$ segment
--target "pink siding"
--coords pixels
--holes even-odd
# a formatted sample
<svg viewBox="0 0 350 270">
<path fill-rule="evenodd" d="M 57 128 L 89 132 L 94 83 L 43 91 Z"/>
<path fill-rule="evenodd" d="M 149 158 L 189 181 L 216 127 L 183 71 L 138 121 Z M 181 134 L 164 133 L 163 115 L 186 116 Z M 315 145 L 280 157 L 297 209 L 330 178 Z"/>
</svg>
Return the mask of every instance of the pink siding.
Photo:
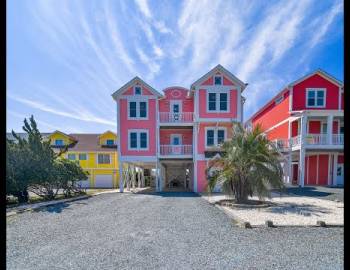
<svg viewBox="0 0 350 270">
<path fill-rule="evenodd" d="M 291 136 L 294 137 L 298 135 L 298 121 L 293 121 L 292 124 L 292 129 Z"/>
<path fill-rule="evenodd" d="M 308 124 L 309 124 L 309 134 L 320 134 L 321 132 L 321 123 L 320 121 L 316 121 L 310 120 Z"/>
<path fill-rule="evenodd" d="M 232 81 L 231 81 L 225 77 L 223 77 L 223 85 L 234 85 Z"/>
<path fill-rule="evenodd" d="M 202 192 L 206 191 L 207 185 L 206 172 L 205 172 L 207 167 L 206 165 L 206 161 L 204 161 L 200 160 L 202 161 L 197 161 L 197 188 L 198 192 Z"/>
<path fill-rule="evenodd" d="M 213 85 L 213 76 L 210 77 L 205 81 L 200 85 Z"/>
<path fill-rule="evenodd" d="M 327 80 L 321 76 L 316 74 L 297 84 L 293 88 L 293 110 L 302 110 L 306 109 L 311 110 L 326 110 L 324 109 L 333 110 L 338 110 L 339 96 L 339 87 L 333 83 Z M 326 88 L 326 108 L 306 108 L 306 88 Z"/>
<path fill-rule="evenodd" d="M 199 105 L 200 103 L 199 110 L 199 117 L 202 118 L 236 118 L 237 116 L 237 90 L 231 90 L 229 91 L 230 93 L 228 98 L 230 102 L 230 111 L 226 113 L 218 113 L 206 112 L 207 108 L 207 100 L 206 102 L 207 97 L 206 90 L 200 88 L 199 93 Z"/>
<path fill-rule="evenodd" d="M 120 135 L 121 145 L 119 146 L 121 150 L 121 155 L 126 156 L 130 155 L 141 156 L 156 156 L 156 99 L 149 99 L 148 104 L 148 120 L 127 120 L 128 115 L 127 106 L 127 100 L 121 98 L 120 103 L 120 107 L 119 111 L 120 115 L 120 122 L 123 126 L 120 131 Z M 134 151 L 136 150 L 128 151 L 128 129 L 147 129 L 149 132 L 149 151 Z"/>
<path fill-rule="evenodd" d="M 329 156 L 327 155 L 319 155 L 319 159 L 318 170 L 319 170 L 318 177 L 318 185 L 327 185 L 328 183 L 328 166 Z"/>
<path fill-rule="evenodd" d="M 182 112 L 193 112 L 194 110 L 193 97 L 189 98 L 188 99 L 187 94 L 189 90 L 184 88 L 178 87 L 172 87 L 164 90 L 165 98 L 160 100 L 159 101 L 159 112 L 170 112 L 170 101 L 173 100 L 181 100 L 182 102 Z"/>
<path fill-rule="evenodd" d="M 308 172 L 307 177 L 308 175 L 307 184 L 310 185 L 316 185 L 317 181 L 317 156 L 315 155 L 308 157 Z"/>
<path fill-rule="evenodd" d="M 126 90 L 123 94 L 124 95 L 134 95 L 134 86 L 132 86 Z M 142 88 L 142 95 L 153 95 L 153 94 L 150 90 L 143 86 L 141 86 Z M 141 85 L 137 84 L 135 85 L 139 86 Z"/>
<path fill-rule="evenodd" d="M 199 154 L 204 154 L 205 149 L 206 151 L 205 144 L 206 146 L 205 137 L 205 128 L 207 127 L 216 126 L 216 123 L 201 123 L 199 127 L 199 130 L 197 138 L 198 139 L 197 152 Z M 217 126 L 220 127 L 226 127 L 227 134 L 227 138 L 233 137 L 232 136 L 232 123 L 221 123 Z"/>
<path fill-rule="evenodd" d="M 339 155 L 338 158 L 338 163 L 343 164 L 344 162 L 344 156 L 343 155 Z"/>
<path fill-rule="evenodd" d="M 171 144 L 171 134 L 181 134 L 182 136 L 182 144 L 185 145 L 192 145 L 193 143 L 192 139 L 193 135 L 193 131 L 190 129 L 161 129 L 160 132 L 160 144 L 163 145 L 167 145 Z"/>
</svg>

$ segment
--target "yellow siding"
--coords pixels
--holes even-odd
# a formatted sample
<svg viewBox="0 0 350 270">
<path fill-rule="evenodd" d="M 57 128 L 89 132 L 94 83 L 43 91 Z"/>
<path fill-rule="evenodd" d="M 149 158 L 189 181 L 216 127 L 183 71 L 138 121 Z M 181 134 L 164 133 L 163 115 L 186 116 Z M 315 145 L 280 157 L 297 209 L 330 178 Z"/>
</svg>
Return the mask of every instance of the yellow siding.
<svg viewBox="0 0 350 270">
<path fill-rule="evenodd" d="M 113 139 L 116 144 L 117 138 L 117 136 L 113 133 L 109 131 L 105 132 L 104 134 L 100 135 L 99 140 L 99 144 L 101 145 L 105 145 L 107 140 L 112 139 Z"/>
<path fill-rule="evenodd" d="M 63 134 L 58 133 L 54 133 L 49 136 L 49 137 L 51 140 L 51 144 L 54 144 L 56 139 L 62 139 L 65 145 L 68 145 L 72 143 L 73 141 L 68 137 L 63 135 Z"/>
</svg>

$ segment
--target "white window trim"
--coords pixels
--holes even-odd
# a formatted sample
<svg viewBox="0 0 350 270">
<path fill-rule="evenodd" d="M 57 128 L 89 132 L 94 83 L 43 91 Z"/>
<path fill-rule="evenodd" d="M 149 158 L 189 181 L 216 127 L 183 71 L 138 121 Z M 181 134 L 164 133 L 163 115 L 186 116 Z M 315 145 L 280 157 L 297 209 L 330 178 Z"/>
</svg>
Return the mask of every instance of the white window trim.
<svg viewBox="0 0 350 270">
<path fill-rule="evenodd" d="M 170 100 L 170 113 L 174 113 L 173 110 L 173 105 L 175 104 L 179 104 L 179 113 L 182 113 L 182 101 L 180 100 Z"/>
<path fill-rule="evenodd" d="M 219 84 L 220 86 L 224 85 L 223 79 L 223 75 L 219 74 L 221 75 L 213 75 L 213 84 L 214 86 L 218 86 L 218 84 L 215 84 L 215 77 L 221 77 L 221 84 Z"/>
<path fill-rule="evenodd" d="M 182 145 L 182 134 L 171 134 L 170 137 L 170 145 L 175 145 L 173 143 L 173 139 L 177 137 L 179 138 L 179 145 Z"/>
<path fill-rule="evenodd" d="M 129 99 L 127 103 L 127 119 L 130 120 L 148 120 L 149 112 L 148 114 L 149 108 L 148 103 L 148 99 L 141 99 L 133 100 Z M 136 117 L 130 117 L 130 102 L 136 102 Z M 140 117 L 140 102 L 146 102 L 146 117 Z"/>
<path fill-rule="evenodd" d="M 306 108 L 325 108 L 326 106 L 326 99 L 327 93 L 326 88 L 306 88 L 306 105 L 305 103 Z M 315 91 L 315 105 L 313 106 L 309 106 L 308 103 L 308 93 L 312 91 Z M 323 91 L 324 93 L 324 104 L 321 106 L 317 105 L 317 92 L 319 91 Z"/>
<path fill-rule="evenodd" d="M 230 112 L 230 91 L 228 90 L 206 90 L 206 113 L 226 113 Z M 226 93 L 227 95 L 227 108 L 225 111 L 219 109 L 220 107 L 220 93 Z M 211 93 L 215 93 L 216 95 L 216 110 L 209 110 L 209 94 Z"/>
<path fill-rule="evenodd" d="M 150 142 L 149 135 L 149 130 L 147 129 L 131 129 L 129 130 L 128 131 L 128 151 L 149 151 L 149 146 Z M 146 133 L 147 135 L 147 148 L 140 148 L 140 133 Z M 136 133 L 137 148 L 131 148 L 130 132 L 131 133 Z"/>
<path fill-rule="evenodd" d="M 137 85 L 136 84 L 133 88 L 134 95 L 137 96 L 141 96 L 143 91 L 142 92 L 142 86 Z M 140 94 L 136 94 L 136 87 L 137 87 L 141 88 L 141 93 Z"/>
<path fill-rule="evenodd" d="M 99 165 L 106 165 L 111 164 L 112 158 L 111 159 L 111 154 L 103 153 L 97 153 L 96 156 L 96 163 Z M 98 156 L 99 155 L 108 155 L 109 157 L 109 163 L 99 163 Z"/>
<path fill-rule="evenodd" d="M 224 135 L 224 141 L 228 140 L 227 139 L 227 128 L 225 127 L 205 127 L 205 148 L 208 149 L 214 147 L 218 147 L 218 130 L 223 130 L 225 131 Z M 209 130 L 213 130 L 214 132 L 214 145 L 208 146 L 207 143 L 207 131 Z"/>
</svg>

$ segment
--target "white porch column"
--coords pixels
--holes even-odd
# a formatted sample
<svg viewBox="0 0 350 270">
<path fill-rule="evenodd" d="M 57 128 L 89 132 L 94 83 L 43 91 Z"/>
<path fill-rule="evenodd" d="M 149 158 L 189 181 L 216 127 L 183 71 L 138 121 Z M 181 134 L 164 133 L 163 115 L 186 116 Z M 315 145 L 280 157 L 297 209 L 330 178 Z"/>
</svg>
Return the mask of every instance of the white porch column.
<svg viewBox="0 0 350 270">
<path fill-rule="evenodd" d="M 332 135 L 333 131 L 332 133 L 333 127 L 333 115 L 328 115 L 327 120 L 327 144 L 332 144 Z"/>
<path fill-rule="evenodd" d="M 142 187 L 141 186 L 141 172 L 140 168 L 138 168 L 137 177 L 138 184 L 138 188 Z"/>
<path fill-rule="evenodd" d="M 301 142 L 300 147 L 299 166 L 298 171 L 299 169 L 299 186 L 304 187 L 305 166 L 305 141 L 307 122 L 307 116 L 305 115 L 304 114 L 301 118 L 301 128 L 300 137 L 301 135 L 300 142 Z"/>
<path fill-rule="evenodd" d="M 132 186 L 133 190 L 135 190 L 136 174 L 135 166 L 133 164 L 132 169 Z"/>
<path fill-rule="evenodd" d="M 145 187 L 145 181 L 144 170 L 142 167 L 141 172 L 141 187 Z"/>
<path fill-rule="evenodd" d="M 119 188 L 121 193 L 123 193 L 124 189 L 124 178 L 123 167 L 123 163 L 121 162 L 119 162 Z"/>
<path fill-rule="evenodd" d="M 336 153 L 332 156 L 334 157 L 333 164 L 333 177 L 332 181 L 333 179 L 332 183 L 334 186 L 337 185 L 337 172 L 338 154 Z"/>
<path fill-rule="evenodd" d="M 291 151 L 289 151 L 288 156 L 287 166 L 288 172 L 287 171 L 288 175 L 288 181 L 286 182 L 291 183 L 292 183 L 292 155 Z"/>
<path fill-rule="evenodd" d="M 128 164 L 126 176 L 126 185 L 127 191 L 130 191 L 130 173 L 131 175 L 130 170 L 130 165 Z"/>
</svg>

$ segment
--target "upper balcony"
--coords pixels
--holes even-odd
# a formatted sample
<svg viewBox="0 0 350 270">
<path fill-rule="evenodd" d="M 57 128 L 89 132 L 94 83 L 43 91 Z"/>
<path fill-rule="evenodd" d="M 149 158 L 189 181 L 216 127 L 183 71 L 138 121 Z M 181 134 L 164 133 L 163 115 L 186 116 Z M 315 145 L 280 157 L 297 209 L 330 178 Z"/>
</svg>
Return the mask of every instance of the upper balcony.
<svg viewBox="0 0 350 270">
<path fill-rule="evenodd" d="M 184 126 L 193 125 L 193 112 L 180 112 L 176 113 L 172 112 L 159 112 L 159 119 L 160 125 L 179 126 L 179 125 Z"/>
<path fill-rule="evenodd" d="M 293 137 L 290 139 L 278 140 L 274 140 L 275 144 L 280 151 L 285 152 L 291 150 L 295 150 L 299 149 L 302 145 L 309 149 L 336 149 L 340 148 L 340 149 L 344 147 L 344 134 L 332 134 L 331 141 L 327 134 L 307 134 L 303 140 L 300 135 Z"/>
<path fill-rule="evenodd" d="M 160 145 L 160 157 L 163 158 L 192 158 L 193 156 L 193 145 Z"/>
</svg>

